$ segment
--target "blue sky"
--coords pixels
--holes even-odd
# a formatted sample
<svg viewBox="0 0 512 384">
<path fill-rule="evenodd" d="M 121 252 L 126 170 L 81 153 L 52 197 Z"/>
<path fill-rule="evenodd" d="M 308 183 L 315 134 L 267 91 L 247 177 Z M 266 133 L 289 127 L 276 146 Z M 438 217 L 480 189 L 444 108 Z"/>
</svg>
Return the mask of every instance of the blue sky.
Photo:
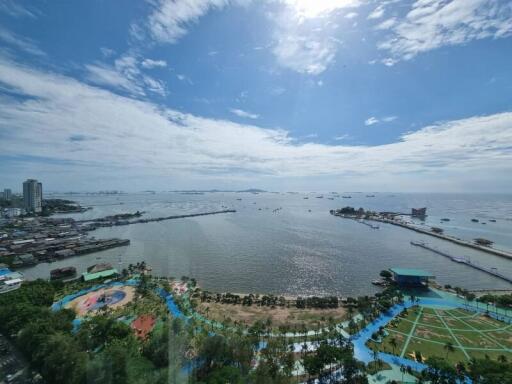
<svg viewBox="0 0 512 384">
<path fill-rule="evenodd" d="M 193 0 L 34 2 L 0 0 L 0 169 L 3 184 L 15 188 L 26 177 L 40 178 L 50 190 L 221 188 L 258 187 L 283 190 L 487 191 L 506 192 L 512 187 L 512 9 L 509 1 L 487 0 L 315 0 Z"/>
</svg>

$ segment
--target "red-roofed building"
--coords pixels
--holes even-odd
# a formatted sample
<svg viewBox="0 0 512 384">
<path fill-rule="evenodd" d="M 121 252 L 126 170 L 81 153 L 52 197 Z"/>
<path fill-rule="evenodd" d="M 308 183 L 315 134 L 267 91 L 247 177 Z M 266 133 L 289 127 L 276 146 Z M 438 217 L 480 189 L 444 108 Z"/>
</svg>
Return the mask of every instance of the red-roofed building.
<svg viewBox="0 0 512 384">
<path fill-rule="evenodd" d="M 142 315 L 132 322 L 131 327 L 135 332 L 137 337 L 143 340 L 145 340 L 154 327 L 156 322 L 155 318 L 150 315 Z"/>
</svg>

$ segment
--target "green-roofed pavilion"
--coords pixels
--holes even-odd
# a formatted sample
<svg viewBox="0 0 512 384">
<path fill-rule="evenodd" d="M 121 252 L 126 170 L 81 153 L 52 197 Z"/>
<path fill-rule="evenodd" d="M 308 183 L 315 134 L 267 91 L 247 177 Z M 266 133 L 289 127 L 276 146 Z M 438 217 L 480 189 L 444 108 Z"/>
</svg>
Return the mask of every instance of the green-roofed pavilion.
<svg viewBox="0 0 512 384">
<path fill-rule="evenodd" d="M 428 286 L 428 279 L 436 277 L 429 272 L 419 269 L 397 268 L 390 268 L 391 273 L 392 272 L 394 281 L 401 286 L 411 286 L 415 287 Z"/>
<path fill-rule="evenodd" d="M 113 268 L 115 269 L 110 269 L 93 273 L 84 273 L 83 272 L 82 277 L 84 281 L 89 281 L 101 278 L 104 278 L 114 276 L 118 274 L 118 273 L 117 269 Z"/>
</svg>

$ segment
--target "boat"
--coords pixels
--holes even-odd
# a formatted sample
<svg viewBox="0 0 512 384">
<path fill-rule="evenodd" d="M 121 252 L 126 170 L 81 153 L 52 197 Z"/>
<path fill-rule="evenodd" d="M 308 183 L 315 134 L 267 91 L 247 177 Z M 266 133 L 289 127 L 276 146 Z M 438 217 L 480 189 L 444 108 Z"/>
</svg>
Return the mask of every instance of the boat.
<svg viewBox="0 0 512 384">
<path fill-rule="evenodd" d="M 442 218 L 441 221 L 445 222 L 449 222 L 451 220 L 448 218 Z"/>
<path fill-rule="evenodd" d="M 330 200 L 334 200 L 334 198 L 330 197 L 327 198 Z"/>
<path fill-rule="evenodd" d="M 387 285 L 387 282 L 384 280 L 373 280 L 371 283 L 374 285 L 379 286 L 383 286 Z"/>
<path fill-rule="evenodd" d="M 50 271 L 50 280 L 56 280 L 73 277 L 76 276 L 77 272 L 75 267 L 71 266 L 67 267 L 66 267 L 54 269 Z"/>
<path fill-rule="evenodd" d="M 471 221 L 476 223 L 480 221 L 479 220 L 474 218 L 472 219 L 471 220 Z"/>
<path fill-rule="evenodd" d="M 305 197 L 302 199 L 309 199 L 309 197 Z"/>
<path fill-rule="evenodd" d="M 366 195 L 367 198 L 373 198 L 376 196 L 374 195 Z"/>
<path fill-rule="evenodd" d="M 341 197 L 346 199 L 349 198 L 353 198 L 350 196 L 343 196 Z"/>
<path fill-rule="evenodd" d="M 316 196 L 317 199 L 321 199 L 324 197 L 322 196 Z"/>
<path fill-rule="evenodd" d="M 489 219 L 489 222 L 491 222 L 495 223 L 497 221 L 494 219 Z"/>
</svg>

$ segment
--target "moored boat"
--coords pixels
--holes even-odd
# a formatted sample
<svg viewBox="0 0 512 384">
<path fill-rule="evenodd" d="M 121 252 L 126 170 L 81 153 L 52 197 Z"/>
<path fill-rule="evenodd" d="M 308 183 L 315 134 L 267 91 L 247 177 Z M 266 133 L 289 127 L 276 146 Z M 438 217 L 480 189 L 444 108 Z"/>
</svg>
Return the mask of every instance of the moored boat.
<svg viewBox="0 0 512 384">
<path fill-rule="evenodd" d="M 71 266 L 67 267 L 54 269 L 50 271 L 50 279 L 53 280 L 57 280 L 66 278 L 70 278 L 76 276 L 77 272 L 75 267 Z"/>
</svg>

